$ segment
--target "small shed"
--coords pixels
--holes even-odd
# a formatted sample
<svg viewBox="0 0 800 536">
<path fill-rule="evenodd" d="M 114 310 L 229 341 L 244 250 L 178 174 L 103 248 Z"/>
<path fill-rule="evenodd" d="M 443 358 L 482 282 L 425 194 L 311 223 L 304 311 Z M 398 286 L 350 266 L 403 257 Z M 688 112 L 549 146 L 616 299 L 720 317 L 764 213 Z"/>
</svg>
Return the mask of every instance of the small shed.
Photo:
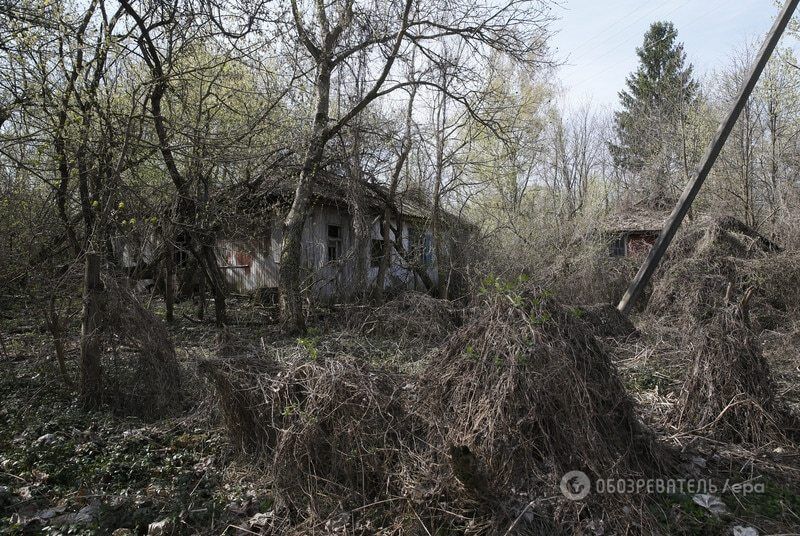
<svg viewBox="0 0 800 536">
<path fill-rule="evenodd" d="M 634 206 L 619 210 L 607 218 L 602 227 L 602 234 L 608 245 L 609 255 L 613 257 L 635 257 L 647 255 L 659 236 L 669 215 L 669 212 Z"/>
</svg>

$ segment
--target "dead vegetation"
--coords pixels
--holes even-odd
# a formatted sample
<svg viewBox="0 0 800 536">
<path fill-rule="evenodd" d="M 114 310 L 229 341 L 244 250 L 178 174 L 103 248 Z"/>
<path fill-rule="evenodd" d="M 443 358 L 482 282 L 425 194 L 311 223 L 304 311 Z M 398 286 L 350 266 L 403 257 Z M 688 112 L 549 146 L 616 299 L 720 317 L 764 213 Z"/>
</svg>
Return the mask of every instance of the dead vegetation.
<svg viewBox="0 0 800 536">
<path fill-rule="evenodd" d="M 162 321 L 140 303 L 134 292 L 108 275 L 104 280 L 104 313 L 102 334 L 107 351 L 104 358 L 106 373 L 106 390 L 113 406 L 123 413 L 146 418 L 162 417 L 181 410 L 180 373 L 171 336 Z"/>
<path fill-rule="evenodd" d="M 266 448 L 274 444 L 275 431 L 271 421 L 263 420 L 259 411 L 263 404 L 260 394 L 259 378 L 273 378 L 278 372 L 276 364 L 268 359 L 257 359 L 245 357 L 201 361 L 198 365 L 200 374 L 211 382 L 216 390 L 218 403 L 229 438 L 234 448 L 243 453 L 258 456 Z"/>
<path fill-rule="evenodd" d="M 769 365 L 763 356 L 759 336 L 762 330 L 779 328 L 798 311 L 796 284 L 789 283 L 800 274 L 800 259 L 794 254 L 783 252 L 779 246 L 733 218 L 722 218 L 690 229 L 677 243 L 677 247 L 666 264 L 662 276 L 656 280 L 653 298 L 649 305 L 649 313 L 680 326 L 682 346 L 690 351 L 690 371 L 683 384 L 678 403 L 670 414 L 670 421 L 681 431 L 739 443 L 764 444 L 774 440 L 784 440 L 796 425 L 777 395 Z"/>
<path fill-rule="evenodd" d="M 274 482 L 274 490 L 290 518 L 300 515 L 316 520 L 325 519 L 337 509 L 358 507 L 398 492 L 391 484 L 391 477 L 397 469 L 400 456 L 410 448 L 404 442 L 413 440 L 413 421 L 408 418 L 403 402 L 403 383 L 399 375 L 372 366 L 361 359 L 344 355 L 309 355 L 307 349 L 300 349 L 291 359 L 278 365 L 265 358 L 206 361 L 200 368 L 215 383 L 229 433 L 235 445 L 252 454 L 268 469 Z"/>
<path fill-rule="evenodd" d="M 556 492 L 561 474 L 578 468 L 593 476 L 631 476 L 654 472 L 666 459 L 650 433 L 639 421 L 611 361 L 575 311 L 560 307 L 542 290 L 512 285 L 490 289 L 472 312 L 473 318 L 428 357 L 428 367 L 418 376 L 374 366 L 354 356 L 327 353 L 305 339 L 276 363 L 269 358 L 221 359 L 203 363 L 202 369 L 214 382 L 234 445 L 259 456 L 293 525 L 308 528 L 328 522 L 334 513 L 357 511 L 371 504 L 372 521 L 408 531 L 411 526 L 479 533 L 503 533 L 513 525 L 516 533 L 535 533 L 553 529 L 558 518 L 584 523 L 587 517 L 565 504 L 563 510 L 535 499 Z"/>
<path fill-rule="evenodd" d="M 700 338 L 692 368 L 684 384 L 674 418 L 678 428 L 737 443 L 765 444 L 775 440 L 785 440 L 793 424 L 786 410 L 776 398 L 775 386 L 768 363 L 764 358 L 756 335 L 750 324 L 748 309 L 751 292 L 747 291 L 739 302 L 733 303 L 729 293 L 725 299 L 727 306 L 717 311 L 712 318 L 703 323 L 702 330 L 696 335 Z"/>
<path fill-rule="evenodd" d="M 561 307 L 539 288 L 507 288 L 489 293 L 474 319 L 453 335 L 445 345 L 431 355 L 430 364 L 420 380 L 421 407 L 431 416 L 430 441 L 439 451 L 439 455 L 450 453 L 452 473 L 468 493 L 479 499 L 490 496 L 504 505 L 514 505 L 514 491 L 533 498 L 545 496 L 548 486 L 569 470 L 581 470 L 594 477 L 601 475 L 627 476 L 647 473 L 657 467 L 661 450 L 635 416 L 634 406 L 618 378 L 614 365 L 573 311 Z M 495 511 L 495 522 L 509 512 Z"/>
<path fill-rule="evenodd" d="M 576 307 L 570 310 L 577 319 L 582 323 L 597 337 L 628 337 L 636 334 L 636 328 L 629 318 L 620 312 L 614 305 L 608 304 L 598 304 L 594 305 L 586 305 Z"/>
<path fill-rule="evenodd" d="M 648 306 L 648 311 L 657 316 L 682 319 L 705 320 L 727 305 L 724 300 L 728 287 L 732 285 L 734 295 L 741 295 L 749 288 L 753 288 L 751 315 L 759 327 L 772 329 L 800 306 L 800 295 L 796 286 L 790 283 L 800 277 L 800 258 L 794 253 L 782 251 L 780 247 L 733 218 L 723 218 L 697 224 L 678 239 L 654 284 L 653 297 Z"/>
<path fill-rule="evenodd" d="M 416 341 L 424 341 L 428 343 L 437 343 L 443 341 L 455 328 L 459 324 L 458 312 L 450 301 L 435 298 L 423 293 L 408 291 L 377 307 L 363 307 L 352 310 L 346 324 L 350 327 L 368 335 L 381 335 L 394 337 L 401 343 Z"/>
</svg>

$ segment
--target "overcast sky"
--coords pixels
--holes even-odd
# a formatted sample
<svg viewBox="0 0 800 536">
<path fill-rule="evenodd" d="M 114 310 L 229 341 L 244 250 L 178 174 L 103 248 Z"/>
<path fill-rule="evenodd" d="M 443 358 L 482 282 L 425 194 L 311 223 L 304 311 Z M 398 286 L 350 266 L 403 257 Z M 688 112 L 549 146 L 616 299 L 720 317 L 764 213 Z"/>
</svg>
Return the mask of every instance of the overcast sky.
<svg viewBox="0 0 800 536">
<path fill-rule="evenodd" d="M 760 43 L 779 11 L 773 0 L 563 0 L 563 9 L 556 10 L 561 20 L 555 24 L 558 31 L 553 42 L 557 59 L 567 63 L 560 69 L 560 77 L 564 86 L 566 103 L 577 105 L 589 101 L 598 106 L 617 106 L 617 91 L 623 88 L 626 76 L 637 66 L 636 47 L 641 45 L 644 33 L 652 22 L 659 20 L 669 20 L 675 23 L 689 59 L 699 75 L 725 65 L 733 52 L 747 41 L 757 38 Z M 783 42 L 797 43 L 793 38 Z"/>
</svg>

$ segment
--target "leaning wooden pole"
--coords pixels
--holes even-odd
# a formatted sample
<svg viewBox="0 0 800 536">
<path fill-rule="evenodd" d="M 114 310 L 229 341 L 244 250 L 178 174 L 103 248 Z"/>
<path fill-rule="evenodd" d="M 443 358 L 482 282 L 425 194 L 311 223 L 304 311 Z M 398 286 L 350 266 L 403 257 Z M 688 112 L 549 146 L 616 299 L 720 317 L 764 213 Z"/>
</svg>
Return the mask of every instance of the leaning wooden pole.
<svg viewBox="0 0 800 536">
<path fill-rule="evenodd" d="M 780 15 L 775 22 L 758 55 L 757 61 L 750 70 L 746 82 L 741 89 L 728 115 L 720 126 L 695 176 L 687 185 L 676 207 L 673 211 L 654 246 L 618 306 L 621 313 L 628 314 L 638 299 L 654 273 L 703 184 L 715 163 L 762 73 L 792 17 L 800 0 L 788 0 Z"/>
</svg>

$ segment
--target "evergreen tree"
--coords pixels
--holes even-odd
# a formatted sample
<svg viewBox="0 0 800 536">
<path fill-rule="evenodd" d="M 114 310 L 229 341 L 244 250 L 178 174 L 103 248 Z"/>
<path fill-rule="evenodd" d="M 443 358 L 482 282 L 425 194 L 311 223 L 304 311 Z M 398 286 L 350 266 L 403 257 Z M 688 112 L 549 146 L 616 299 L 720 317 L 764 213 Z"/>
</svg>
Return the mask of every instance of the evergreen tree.
<svg viewBox="0 0 800 536">
<path fill-rule="evenodd" d="M 627 88 L 619 93 L 621 108 L 615 115 L 616 141 L 610 144 L 610 150 L 616 165 L 625 171 L 641 174 L 653 194 L 663 195 L 669 177 L 681 163 L 681 138 L 684 125 L 692 105 L 696 100 L 699 86 L 692 76 L 693 68 L 691 64 L 687 64 L 683 44 L 677 41 L 678 32 L 671 22 L 657 22 L 652 24 L 644 38 L 644 44 L 636 50 L 640 61 L 637 70 L 628 77 L 626 83 Z"/>
</svg>

